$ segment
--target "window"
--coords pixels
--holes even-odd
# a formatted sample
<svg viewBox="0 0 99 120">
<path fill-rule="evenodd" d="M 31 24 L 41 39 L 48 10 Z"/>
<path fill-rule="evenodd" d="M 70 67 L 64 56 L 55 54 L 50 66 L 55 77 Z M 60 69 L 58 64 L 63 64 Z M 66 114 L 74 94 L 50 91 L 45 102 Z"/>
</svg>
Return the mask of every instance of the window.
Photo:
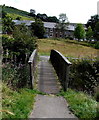
<svg viewBox="0 0 99 120">
<path fill-rule="evenodd" d="M 53 32 L 53 28 L 52 29 L 51 27 L 50 32 Z"/>
<path fill-rule="evenodd" d="M 50 37 L 53 37 L 53 35 L 54 34 L 50 33 Z"/>
</svg>

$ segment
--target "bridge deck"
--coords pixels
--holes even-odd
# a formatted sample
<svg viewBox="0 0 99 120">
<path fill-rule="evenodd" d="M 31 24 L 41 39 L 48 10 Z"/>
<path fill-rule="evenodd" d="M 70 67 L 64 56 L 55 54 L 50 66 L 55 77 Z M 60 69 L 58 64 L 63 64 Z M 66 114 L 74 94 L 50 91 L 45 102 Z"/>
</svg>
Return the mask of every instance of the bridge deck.
<svg viewBox="0 0 99 120">
<path fill-rule="evenodd" d="M 49 57 L 41 56 L 40 57 L 39 68 L 38 72 L 39 71 L 38 75 L 39 73 L 38 80 L 39 78 L 38 83 L 38 87 L 40 91 L 46 93 L 51 94 L 55 94 L 59 92 L 59 87 L 57 77 L 55 73 L 54 69 L 49 61 Z"/>
<path fill-rule="evenodd" d="M 37 95 L 35 101 L 36 99 L 35 105 L 34 103 L 34 108 L 29 117 L 30 118 L 41 118 L 39 119 L 44 118 L 64 118 L 64 120 L 65 120 L 65 118 L 78 120 L 70 111 L 68 108 L 68 105 L 66 101 L 63 97 L 59 96 L 51 95 Z M 48 57 L 42 56 L 40 58 L 41 61 L 39 63 L 39 70 L 37 71 L 39 71 L 38 75 L 39 73 L 39 77 L 38 86 L 39 90 L 45 93 L 51 94 L 55 94 L 59 92 L 60 89 L 59 88 L 58 82 L 54 69 L 48 60 Z"/>
</svg>

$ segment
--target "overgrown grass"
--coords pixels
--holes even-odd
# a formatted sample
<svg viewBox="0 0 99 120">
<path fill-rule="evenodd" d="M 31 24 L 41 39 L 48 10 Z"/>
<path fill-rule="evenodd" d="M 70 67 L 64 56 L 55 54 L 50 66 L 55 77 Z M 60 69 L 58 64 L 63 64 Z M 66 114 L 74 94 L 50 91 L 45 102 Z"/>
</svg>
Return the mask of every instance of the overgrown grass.
<svg viewBox="0 0 99 120">
<path fill-rule="evenodd" d="M 80 58 L 85 57 L 96 58 L 99 51 L 99 50 L 94 49 L 94 48 L 83 45 L 82 46 L 79 42 L 79 44 L 75 44 L 75 41 L 74 43 L 69 41 L 72 41 L 70 40 L 65 40 L 61 39 L 63 40 L 48 39 L 38 39 L 38 49 L 40 54 L 42 55 L 46 54 L 44 55 L 48 55 L 50 54 L 50 50 L 53 49 L 55 49 L 62 53 L 64 56 L 69 57 L 75 57 Z"/>
<path fill-rule="evenodd" d="M 69 43 L 73 44 L 71 43 L 76 44 L 77 44 L 89 47 L 92 47 L 96 49 L 99 49 L 99 44 L 98 46 L 99 43 L 96 41 L 89 42 L 87 41 L 79 41 L 79 42 L 76 40 L 65 39 L 59 38 L 54 38 L 54 40 L 56 40 L 61 41 L 59 40 Z M 49 39 L 51 39 L 50 37 Z M 52 40 L 53 40 L 53 39 L 52 38 Z"/>
<path fill-rule="evenodd" d="M 10 118 L 8 119 L 13 118 L 28 118 L 28 114 L 29 115 L 31 110 L 32 110 L 34 102 L 36 101 L 34 99 L 35 95 L 35 91 L 28 89 L 22 89 L 18 91 L 20 92 L 14 91 L 13 91 L 10 89 L 4 84 L 3 85 L 3 89 L 2 91 L 3 93 L 2 98 L 3 96 L 2 101 L 2 112 L 3 110 L 2 114 L 3 113 L 2 117 L 5 118 Z"/>
<path fill-rule="evenodd" d="M 70 110 L 75 114 L 78 118 L 86 120 L 96 120 L 96 119 L 98 120 L 99 114 L 99 107 L 98 105 L 99 103 L 95 101 L 92 97 L 87 95 L 82 92 L 77 92 L 73 90 L 69 89 L 68 88 L 67 92 L 61 92 L 60 95 L 64 96 L 64 98 L 68 101 Z"/>
</svg>

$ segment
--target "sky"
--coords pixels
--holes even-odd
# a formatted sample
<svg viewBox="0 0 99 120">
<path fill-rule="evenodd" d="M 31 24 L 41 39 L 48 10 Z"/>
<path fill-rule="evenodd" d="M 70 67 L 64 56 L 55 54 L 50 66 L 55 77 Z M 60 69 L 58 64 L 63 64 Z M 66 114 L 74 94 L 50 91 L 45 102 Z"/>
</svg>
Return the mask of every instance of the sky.
<svg viewBox="0 0 99 120">
<path fill-rule="evenodd" d="M 2 5 L 5 4 L 5 5 L 14 7 L 22 10 L 27 11 L 28 11 L 29 13 L 30 9 L 34 9 L 36 11 L 36 15 L 38 13 L 44 14 L 43 13 L 47 14 L 47 16 L 57 16 L 55 17 L 59 18 L 59 14 L 61 13 L 65 13 L 67 15 L 69 22 L 74 23 L 87 23 L 88 19 L 90 19 L 93 15 L 97 14 L 97 3 L 99 0 L 0 0 L 0 4 Z"/>
</svg>

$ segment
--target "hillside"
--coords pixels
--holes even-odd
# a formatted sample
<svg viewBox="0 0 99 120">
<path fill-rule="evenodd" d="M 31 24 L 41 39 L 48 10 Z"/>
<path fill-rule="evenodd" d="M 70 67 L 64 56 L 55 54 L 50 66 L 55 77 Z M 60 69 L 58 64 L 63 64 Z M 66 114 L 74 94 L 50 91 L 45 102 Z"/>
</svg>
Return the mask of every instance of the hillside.
<svg viewBox="0 0 99 120">
<path fill-rule="evenodd" d="M 28 14 L 30 13 L 22 10 L 19 10 L 19 9 L 9 6 L 11 7 L 7 6 L 3 5 L 4 6 L 0 5 L 0 7 L 3 7 L 3 11 L 5 11 L 8 15 L 12 17 L 12 19 L 17 19 L 15 18 L 20 17 L 22 21 L 23 20 L 34 20 L 34 17 L 41 19 L 42 21 L 49 22 L 54 22 L 58 23 L 59 21 L 56 16 L 47 16 L 44 12 L 44 14 L 39 13 L 36 15 L 35 13 L 34 16 L 30 14 Z"/>
<path fill-rule="evenodd" d="M 21 20 L 34 20 L 34 18 L 29 16 L 28 14 L 30 13 L 22 10 L 20 10 L 18 9 L 13 7 L 5 6 L 3 8 L 3 12 L 4 10 L 8 15 L 12 17 L 12 19 L 16 19 L 17 17 L 21 17 Z M 0 5 L 1 8 L 3 6 L 1 5 Z"/>
</svg>

